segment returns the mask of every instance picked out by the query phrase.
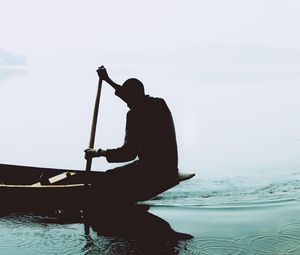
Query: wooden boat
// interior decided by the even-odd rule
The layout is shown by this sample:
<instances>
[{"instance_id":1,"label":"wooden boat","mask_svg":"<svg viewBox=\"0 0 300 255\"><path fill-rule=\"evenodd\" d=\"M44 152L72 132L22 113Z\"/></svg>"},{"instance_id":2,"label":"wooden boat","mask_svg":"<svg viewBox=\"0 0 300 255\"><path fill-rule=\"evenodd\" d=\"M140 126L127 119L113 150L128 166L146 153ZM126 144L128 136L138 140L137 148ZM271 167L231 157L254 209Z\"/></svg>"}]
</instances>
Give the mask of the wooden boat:
<instances>
[{"instance_id":1,"label":"wooden boat","mask_svg":"<svg viewBox=\"0 0 300 255\"><path fill-rule=\"evenodd\" d=\"M56 169L0 164L0 196L2 201L0 205L0 212L7 210L47 209L52 208L62 209L71 208L82 209L86 207L103 205L103 203L134 203L139 201L148 200L186 180L191 178L196 174L185 174L179 173L177 178L162 182L164 183L156 182L155 186L151 185L151 189L144 186L143 190L140 190L134 194L114 187L110 184L111 189L107 185L104 172L88 172L80 170Z\"/></svg>"}]
</instances>

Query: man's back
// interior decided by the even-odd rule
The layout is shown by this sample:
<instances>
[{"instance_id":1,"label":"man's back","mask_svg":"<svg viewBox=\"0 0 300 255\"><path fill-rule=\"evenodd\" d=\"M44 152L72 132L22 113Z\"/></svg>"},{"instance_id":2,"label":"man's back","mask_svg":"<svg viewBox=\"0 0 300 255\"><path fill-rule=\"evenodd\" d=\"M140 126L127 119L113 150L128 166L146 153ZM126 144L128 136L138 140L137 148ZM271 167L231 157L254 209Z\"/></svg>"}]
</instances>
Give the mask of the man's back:
<instances>
[{"instance_id":1,"label":"man's back","mask_svg":"<svg viewBox=\"0 0 300 255\"><path fill-rule=\"evenodd\" d=\"M137 155L139 158L138 164L143 168L151 169L151 171L159 171L165 173L174 173L178 171L177 166L178 161L176 137L174 125L171 113L167 105L163 99L146 96L143 101L138 107L132 109L127 113L126 132L124 145L120 148L108 150L106 152L106 157L109 162L121 162L133 160Z\"/></svg>"},{"instance_id":2,"label":"man's back","mask_svg":"<svg viewBox=\"0 0 300 255\"><path fill-rule=\"evenodd\" d=\"M178 162L176 138L174 125L171 113L167 105L163 99L151 97L147 96L142 106L135 110L128 111L128 121L134 123L136 135L135 138L138 145L138 154L141 164L149 166L158 166L168 168L164 170L177 171L177 164Z\"/></svg>"}]
</instances>

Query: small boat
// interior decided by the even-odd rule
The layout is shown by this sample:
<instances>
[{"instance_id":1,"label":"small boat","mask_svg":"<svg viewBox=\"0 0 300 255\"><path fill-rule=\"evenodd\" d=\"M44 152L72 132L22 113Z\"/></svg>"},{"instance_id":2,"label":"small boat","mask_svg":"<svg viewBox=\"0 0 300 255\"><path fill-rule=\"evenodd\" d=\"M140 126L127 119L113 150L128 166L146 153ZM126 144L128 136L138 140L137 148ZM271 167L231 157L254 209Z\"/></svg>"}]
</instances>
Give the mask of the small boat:
<instances>
[{"instance_id":1,"label":"small boat","mask_svg":"<svg viewBox=\"0 0 300 255\"><path fill-rule=\"evenodd\" d=\"M185 174L179 173L171 178L158 175L154 176L142 177L143 181L135 176L128 178L112 178L103 172L91 171L92 158L87 160L86 170L53 169L36 167L0 164L0 195L2 203L0 205L0 213L13 210L50 209L67 209L71 208L84 209L91 207L96 208L101 204L100 208L106 207L115 203L119 206L132 204L141 201L148 200L188 179L192 178L196 174ZM94 148L97 121L102 83L102 79L99 78L91 129L90 140L88 148ZM100 69L104 69L103 65Z\"/></svg>"},{"instance_id":2,"label":"small boat","mask_svg":"<svg viewBox=\"0 0 300 255\"><path fill-rule=\"evenodd\" d=\"M145 188L141 191L136 192L136 196L129 196L133 193L128 193L113 187L108 191L104 188L105 180L105 173L93 171L89 172L81 170L57 169L0 164L0 194L2 201L0 205L0 213L9 210L54 209L65 209L74 208L81 209L92 206L97 206L109 203L133 203L150 199L167 190L177 185L181 182L192 178L196 174L188 174L178 173L177 178L168 180L162 183L158 182L149 189Z\"/></svg>"}]
</instances>

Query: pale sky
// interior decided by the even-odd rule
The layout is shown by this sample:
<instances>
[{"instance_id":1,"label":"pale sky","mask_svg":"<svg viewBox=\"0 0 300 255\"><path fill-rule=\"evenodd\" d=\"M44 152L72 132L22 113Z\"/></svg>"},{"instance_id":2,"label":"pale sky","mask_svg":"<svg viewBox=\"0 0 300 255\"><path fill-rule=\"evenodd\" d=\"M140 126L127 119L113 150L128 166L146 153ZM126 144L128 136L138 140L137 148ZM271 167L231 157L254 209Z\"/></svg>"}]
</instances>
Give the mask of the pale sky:
<instances>
[{"instance_id":1,"label":"pale sky","mask_svg":"<svg viewBox=\"0 0 300 255\"><path fill-rule=\"evenodd\" d=\"M136 77L144 82L147 94L164 98L172 111L175 122L180 157L179 164L183 170L191 170L204 175L238 172L247 172L280 169L299 169L300 133L299 103L300 61L300 1L286 0L181 0L170 0L82 1L0 0L0 49L15 54L25 54L28 60L26 69L18 71L0 68L0 83L1 148L0 162L14 164L84 169L83 150L87 147L95 92L98 78L94 69L104 63L114 81L121 83L127 78ZM116 98L109 86L104 85L101 98L100 122L97 127L96 147L109 148L120 146L123 142L126 110L126 105ZM108 169L101 158L93 163L94 169Z\"/></svg>"},{"instance_id":2,"label":"pale sky","mask_svg":"<svg viewBox=\"0 0 300 255\"><path fill-rule=\"evenodd\" d=\"M207 47L209 52L213 44L219 47L243 48L245 55L249 48L270 48L276 50L288 49L300 51L300 33L298 33L300 21L300 2L296 0L253 0L249 1L233 0L196 0L180 1L176 0L152 1L131 0L127 1L97 1L93 0L81 1L61 1L53 0L49 1L29 0L25 1L13 0L0 0L0 29L1 33L0 48L16 53L22 53L27 55L29 63L52 62L60 55L60 62L73 62L77 60L91 63L100 58L107 62L126 62L133 58L138 58L138 62L146 62L156 58L163 59L172 56L191 55L195 52L206 52ZM190 61L188 56L185 60Z\"/></svg>"}]
</instances>

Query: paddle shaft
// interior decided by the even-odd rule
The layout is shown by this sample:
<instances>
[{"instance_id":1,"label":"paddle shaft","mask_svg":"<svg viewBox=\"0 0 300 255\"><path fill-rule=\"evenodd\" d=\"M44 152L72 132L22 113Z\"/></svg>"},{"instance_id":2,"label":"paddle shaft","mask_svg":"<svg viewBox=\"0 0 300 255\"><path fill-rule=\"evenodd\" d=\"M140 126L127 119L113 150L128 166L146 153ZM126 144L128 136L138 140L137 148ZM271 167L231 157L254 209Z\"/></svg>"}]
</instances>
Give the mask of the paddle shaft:
<instances>
[{"instance_id":1,"label":"paddle shaft","mask_svg":"<svg viewBox=\"0 0 300 255\"><path fill-rule=\"evenodd\" d=\"M99 79L98 84L97 93L94 108L93 118L92 123L91 131L90 135L89 148L92 149L94 148L94 144L95 140L96 130L98 115L100 100L101 91L102 83L102 79ZM88 158L86 164L86 171L91 171L92 162L92 158Z\"/></svg>"}]
</instances>

